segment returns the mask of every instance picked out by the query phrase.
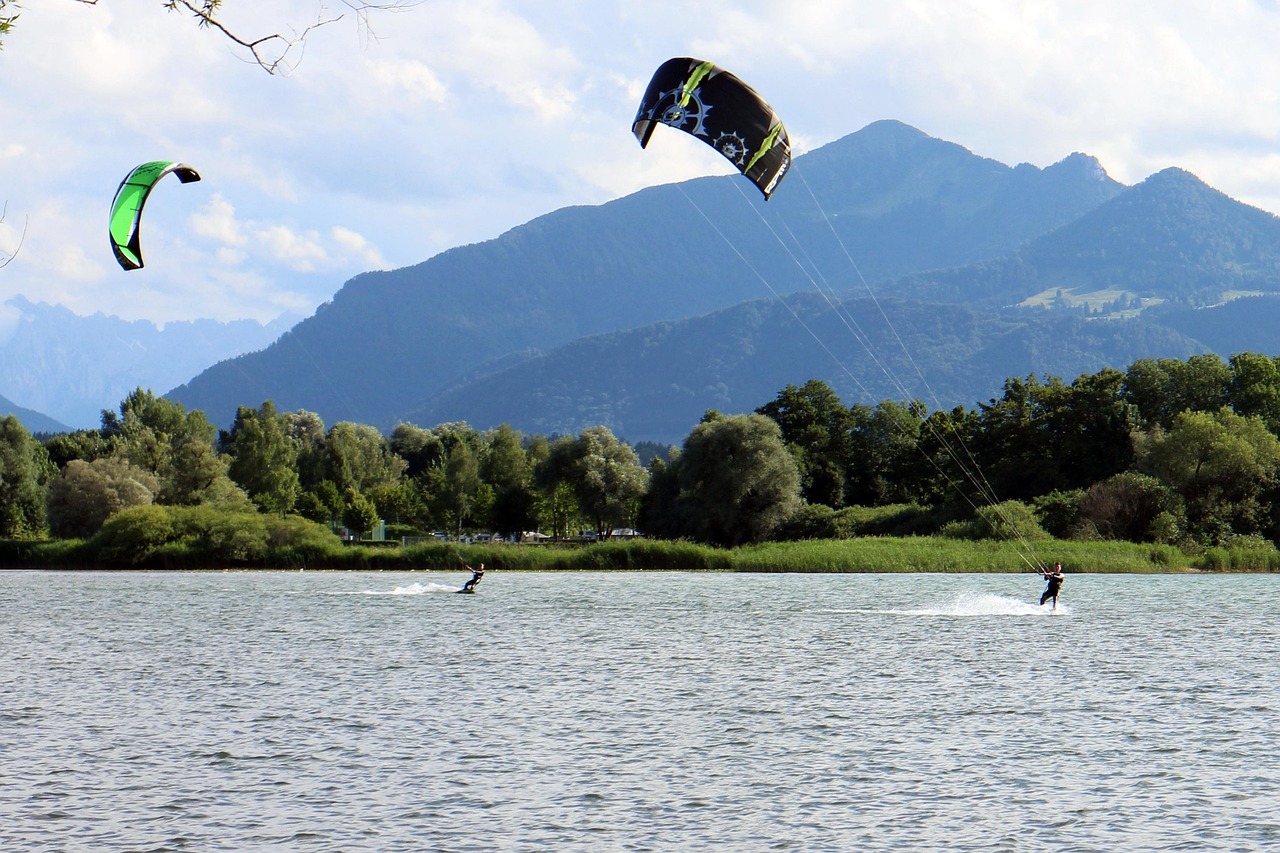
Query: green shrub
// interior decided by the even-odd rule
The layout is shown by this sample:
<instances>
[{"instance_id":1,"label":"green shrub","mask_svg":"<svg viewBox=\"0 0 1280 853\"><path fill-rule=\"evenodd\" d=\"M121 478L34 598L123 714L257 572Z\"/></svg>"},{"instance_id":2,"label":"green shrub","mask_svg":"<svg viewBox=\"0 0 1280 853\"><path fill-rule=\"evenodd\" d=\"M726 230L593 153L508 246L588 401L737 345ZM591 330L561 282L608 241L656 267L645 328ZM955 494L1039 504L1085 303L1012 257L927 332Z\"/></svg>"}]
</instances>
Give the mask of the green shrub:
<instances>
[{"instance_id":1,"label":"green shrub","mask_svg":"<svg viewBox=\"0 0 1280 853\"><path fill-rule=\"evenodd\" d=\"M145 505L125 509L110 517L90 542L91 549L101 561L109 563L142 563L149 559L157 548L173 539L175 532L173 520L167 507L156 505Z\"/></svg>"}]
</instances>

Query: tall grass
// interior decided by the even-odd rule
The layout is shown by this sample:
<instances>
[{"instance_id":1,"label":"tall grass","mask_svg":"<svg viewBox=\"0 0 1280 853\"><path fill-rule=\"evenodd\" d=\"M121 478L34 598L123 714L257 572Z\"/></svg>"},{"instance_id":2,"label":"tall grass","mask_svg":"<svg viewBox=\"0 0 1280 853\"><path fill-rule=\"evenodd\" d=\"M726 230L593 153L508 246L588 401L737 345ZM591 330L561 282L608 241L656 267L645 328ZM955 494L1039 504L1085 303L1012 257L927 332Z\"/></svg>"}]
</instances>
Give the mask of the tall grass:
<instances>
[{"instance_id":1,"label":"tall grass","mask_svg":"<svg viewBox=\"0 0 1280 853\"><path fill-rule=\"evenodd\" d=\"M1029 572L1034 564L1061 561L1068 572L1091 573L1177 572L1196 569L1239 572L1280 570L1280 552L1272 546L1213 548L1191 555L1171 545L1053 540L1036 541L1034 555L1013 541L969 540L938 536L905 536L778 542L727 550L681 541L646 540L612 541L580 546L430 543L407 547L365 547L306 543L306 547L273 549L252 559L230 561L216 557L204 542L169 541L140 559L108 560L94 548L94 541L0 542L0 568L89 568L204 569L227 568L420 571L463 571L464 563L500 570L666 570L772 572Z\"/></svg>"},{"instance_id":2,"label":"tall grass","mask_svg":"<svg viewBox=\"0 0 1280 853\"><path fill-rule=\"evenodd\" d=\"M1033 554L1015 542L992 540L962 540L938 536L915 537L875 537L847 540L822 540L788 543L769 543L737 550L733 555L736 571L773 572L1018 572L1034 571L1040 565L1061 561L1069 572L1107 573L1160 572L1185 570L1193 566L1188 557L1169 547L1117 542L1086 542L1047 540L1036 543Z\"/></svg>"}]
</instances>

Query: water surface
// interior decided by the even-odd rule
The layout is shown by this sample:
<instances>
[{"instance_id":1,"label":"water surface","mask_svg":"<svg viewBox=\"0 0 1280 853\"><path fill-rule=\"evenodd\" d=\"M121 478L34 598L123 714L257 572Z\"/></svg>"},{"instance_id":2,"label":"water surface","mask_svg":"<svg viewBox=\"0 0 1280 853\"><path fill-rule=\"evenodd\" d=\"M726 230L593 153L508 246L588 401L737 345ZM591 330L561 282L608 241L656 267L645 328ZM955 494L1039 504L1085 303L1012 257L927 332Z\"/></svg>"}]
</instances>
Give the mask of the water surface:
<instances>
[{"instance_id":1,"label":"water surface","mask_svg":"<svg viewBox=\"0 0 1280 853\"><path fill-rule=\"evenodd\" d=\"M682 573L488 573L475 596L454 595L466 573L0 573L0 850L448 850L981 850L1004 851L1262 850L1280 847L1276 604L1278 576L1069 576L1056 615L1034 605L1044 584L1031 575L741 575Z\"/></svg>"}]
</instances>

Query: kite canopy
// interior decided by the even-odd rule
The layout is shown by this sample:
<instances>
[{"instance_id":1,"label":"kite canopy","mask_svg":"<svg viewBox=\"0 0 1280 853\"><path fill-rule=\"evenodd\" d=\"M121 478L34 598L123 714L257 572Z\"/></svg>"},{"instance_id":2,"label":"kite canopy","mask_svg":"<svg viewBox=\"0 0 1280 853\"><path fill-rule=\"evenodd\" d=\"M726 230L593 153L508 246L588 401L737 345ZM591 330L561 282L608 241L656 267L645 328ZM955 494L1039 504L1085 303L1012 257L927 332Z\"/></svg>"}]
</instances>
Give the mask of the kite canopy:
<instances>
[{"instance_id":1,"label":"kite canopy","mask_svg":"<svg viewBox=\"0 0 1280 853\"><path fill-rule=\"evenodd\" d=\"M695 136L721 153L755 184L768 199L790 166L791 154L788 136L780 118L756 91L732 74L708 62L691 58L673 58L662 64L651 79L633 125L633 132L644 148L658 123L665 124Z\"/></svg>"},{"instance_id":2,"label":"kite canopy","mask_svg":"<svg viewBox=\"0 0 1280 853\"><path fill-rule=\"evenodd\" d=\"M157 182L170 173L176 174L182 184L202 180L197 171L186 164L166 161L156 161L138 165L120 184L111 207L109 230L113 252L121 267L126 270L140 269L144 264L141 255L139 229L142 210L152 189Z\"/></svg>"}]
</instances>

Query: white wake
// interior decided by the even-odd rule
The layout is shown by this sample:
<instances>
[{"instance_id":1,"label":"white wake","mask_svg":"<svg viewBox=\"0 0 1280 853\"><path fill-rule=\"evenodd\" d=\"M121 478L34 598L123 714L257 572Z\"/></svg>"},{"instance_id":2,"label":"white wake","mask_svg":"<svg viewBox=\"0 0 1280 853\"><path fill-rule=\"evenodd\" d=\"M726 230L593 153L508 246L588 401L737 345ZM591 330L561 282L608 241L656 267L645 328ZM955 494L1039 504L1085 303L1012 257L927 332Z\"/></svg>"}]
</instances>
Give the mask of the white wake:
<instances>
[{"instance_id":1,"label":"white wake","mask_svg":"<svg viewBox=\"0 0 1280 853\"><path fill-rule=\"evenodd\" d=\"M1060 602L1055 612L1047 602L1042 608L1036 601L1029 601L996 594L966 591L957 593L948 601L939 605L907 609L859 609L851 612L867 614L911 616L950 616L959 617L982 616L1034 616L1067 615L1071 613L1070 607Z\"/></svg>"}]
</instances>

